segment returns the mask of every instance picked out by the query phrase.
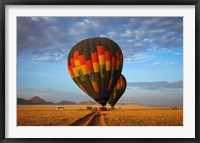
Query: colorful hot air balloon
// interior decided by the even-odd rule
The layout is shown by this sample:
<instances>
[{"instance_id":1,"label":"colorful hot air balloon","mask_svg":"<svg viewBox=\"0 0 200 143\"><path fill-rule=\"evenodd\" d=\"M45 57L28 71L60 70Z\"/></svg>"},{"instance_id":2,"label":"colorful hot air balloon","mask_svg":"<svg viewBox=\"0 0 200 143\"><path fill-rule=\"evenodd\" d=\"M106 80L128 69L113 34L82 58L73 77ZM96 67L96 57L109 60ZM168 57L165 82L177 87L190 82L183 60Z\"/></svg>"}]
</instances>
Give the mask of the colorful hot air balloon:
<instances>
[{"instance_id":1,"label":"colorful hot air balloon","mask_svg":"<svg viewBox=\"0 0 200 143\"><path fill-rule=\"evenodd\" d=\"M72 48L68 56L68 70L70 74L70 75L76 84L87 94L91 97L97 102L104 106L106 105L108 99L113 91L115 85L120 77L123 65L123 56L120 47L113 41L107 38L99 37L95 37L97 38L91 38L83 40L78 43L74 46Z\"/></svg>"},{"instance_id":2,"label":"colorful hot air balloon","mask_svg":"<svg viewBox=\"0 0 200 143\"><path fill-rule=\"evenodd\" d=\"M115 86L114 90L109 99L108 102L112 107L112 109L123 94L126 88L126 84L127 85L125 77L122 75L121 75Z\"/></svg>"}]
</instances>

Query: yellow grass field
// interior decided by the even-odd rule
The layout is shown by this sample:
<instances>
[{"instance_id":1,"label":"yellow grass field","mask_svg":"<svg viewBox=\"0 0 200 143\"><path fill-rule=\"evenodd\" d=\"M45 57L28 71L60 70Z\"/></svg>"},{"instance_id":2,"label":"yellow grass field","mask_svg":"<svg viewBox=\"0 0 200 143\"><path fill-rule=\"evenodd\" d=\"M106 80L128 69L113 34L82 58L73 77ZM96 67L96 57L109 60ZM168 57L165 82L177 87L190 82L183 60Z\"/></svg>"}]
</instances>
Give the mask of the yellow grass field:
<instances>
[{"instance_id":1,"label":"yellow grass field","mask_svg":"<svg viewBox=\"0 0 200 143\"><path fill-rule=\"evenodd\" d=\"M68 110L58 110L56 109L56 105L18 105L17 110L17 125L20 126L66 126L72 123L78 119L90 113L90 111L85 109L83 110L80 108L73 107L73 105L72 105L69 107L65 106L65 108Z\"/></svg>"},{"instance_id":2,"label":"yellow grass field","mask_svg":"<svg viewBox=\"0 0 200 143\"><path fill-rule=\"evenodd\" d=\"M173 110L169 108L160 108L146 107L138 105L116 105L116 109L108 111L101 111L98 116L102 116L101 120L104 120L106 126L183 126L183 110L179 109ZM82 118L91 113L91 111L86 109L87 105L68 105L64 105L65 109L63 110L57 110L55 105L17 105L17 126L67 126ZM98 105L88 105L94 107L101 107Z\"/></svg>"},{"instance_id":3,"label":"yellow grass field","mask_svg":"<svg viewBox=\"0 0 200 143\"><path fill-rule=\"evenodd\" d=\"M120 109L122 110L109 111L104 115L105 121L105 123L111 126L182 126L183 124L183 110L176 110L158 109Z\"/></svg>"}]
</instances>

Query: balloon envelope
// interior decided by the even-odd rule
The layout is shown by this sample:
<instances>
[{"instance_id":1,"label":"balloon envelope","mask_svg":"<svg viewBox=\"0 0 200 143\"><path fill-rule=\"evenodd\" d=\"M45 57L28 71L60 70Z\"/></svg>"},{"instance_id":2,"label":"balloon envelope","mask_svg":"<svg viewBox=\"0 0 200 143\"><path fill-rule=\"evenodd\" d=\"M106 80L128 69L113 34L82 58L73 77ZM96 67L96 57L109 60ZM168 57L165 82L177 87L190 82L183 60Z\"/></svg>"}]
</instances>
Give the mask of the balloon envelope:
<instances>
[{"instance_id":1,"label":"balloon envelope","mask_svg":"<svg viewBox=\"0 0 200 143\"><path fill-rule=\"evenodd\" d=\"M115 105L117 102L121 97L125 91L127 85L125 77L122 75L121 75L115 86L114 90L109 99L108 102L112 107L115 106Z\"/></svg>"},{"instance_id":2,"label":"balloon envelope","mask_svg":"<svg viewBox=\"0 0 200 143\"><path fill-rule=\"evenodd\" d=\"M113 91L115 85L120 77L123 65L123 56L120 47L113 41L107 38L99 37L95 37L97 38L91 38L83 40L79 42L74 46L72 48L68 56L68 70L70 74L70 75L76 84L87 94L91 97L97 102L101 104L102 106L106 105L107 102L110 96Z\"/></svg>"}]
</instances>

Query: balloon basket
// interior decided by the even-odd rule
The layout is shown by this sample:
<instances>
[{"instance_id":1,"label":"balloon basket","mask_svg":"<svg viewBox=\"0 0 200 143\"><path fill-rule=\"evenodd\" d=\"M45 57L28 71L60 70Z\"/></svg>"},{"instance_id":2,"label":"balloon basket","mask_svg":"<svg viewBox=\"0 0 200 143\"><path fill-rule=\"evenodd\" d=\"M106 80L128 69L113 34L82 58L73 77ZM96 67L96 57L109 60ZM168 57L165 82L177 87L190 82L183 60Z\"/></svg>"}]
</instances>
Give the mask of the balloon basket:
<instances>
[{"instance_id":1,"label":"balloon basket","mask_svg":"<svg viewBox=\"0 0 200 143\"><path fill-rule=\"evenodd\" d=\"M110 111L110 109L105 107L101 107L100 106L99 111Z\"/></svg>"},{"instance_id":2,"label":"balloon basket","mask_svg":"<svg viewBox=\"0 0 200 143\"><path fill-rule=\"evenodd\" d=\"M112 107L109 109L113 110L116 108Z\"/></svg>"}]
</instances>

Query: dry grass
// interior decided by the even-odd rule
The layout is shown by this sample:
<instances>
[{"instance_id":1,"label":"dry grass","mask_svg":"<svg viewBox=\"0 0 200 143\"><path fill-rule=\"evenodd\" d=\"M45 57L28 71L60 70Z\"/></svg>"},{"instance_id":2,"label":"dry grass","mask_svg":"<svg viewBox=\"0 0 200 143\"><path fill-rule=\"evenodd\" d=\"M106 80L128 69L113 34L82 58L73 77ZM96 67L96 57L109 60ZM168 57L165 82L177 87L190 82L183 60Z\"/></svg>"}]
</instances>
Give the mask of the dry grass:
<instances>
[{"instance_id":1,"label":"dry grass","mask_svg":"<svg viewBox=\"0 0 200 143\"><path fill-rule=\"evenodd\" d=\"M17 125L20 126L66 126L77 120L82 117L86 115L91 112L88 110L79 108L79 109L73 108L73 106L70 107L72 108L67 108L69 107L65 106L65 110L56 110L56 106L54 105L18 105L17 112Z\"/></svg>"},{"instance_id":2,"label":"dry grass","mask_svg":"<svg viewBox=\"0 0 200 143\"><path fill-rule=\"evenodd\" d=\"M179 110L163 109L119 109L115 110L104 112L105 116L104 115L105 121L105 123L110 126L183 126L183 110Z\"/></svg>"},{"instance_id":3,"label":"dry grass","mask_svg":"<svg viewBox=\"0 0 200 143\"><path fill-rule=\"evenodd\" d=\"M107 126L183 126L183 110L179 109L177 110L165 109L151 108L135 105L118 105L115 110L108 111L104 111L100 114L104 114L104 121ZM56 110L56 105L18 105L17 110L17 125L20 126L66 126L72 123L90 113L92 111L86 110L87 105L69 105L65 105L65 110ZM101 107L96 105L88 105L94 107Z\"/></svg>"}]
</instances>

